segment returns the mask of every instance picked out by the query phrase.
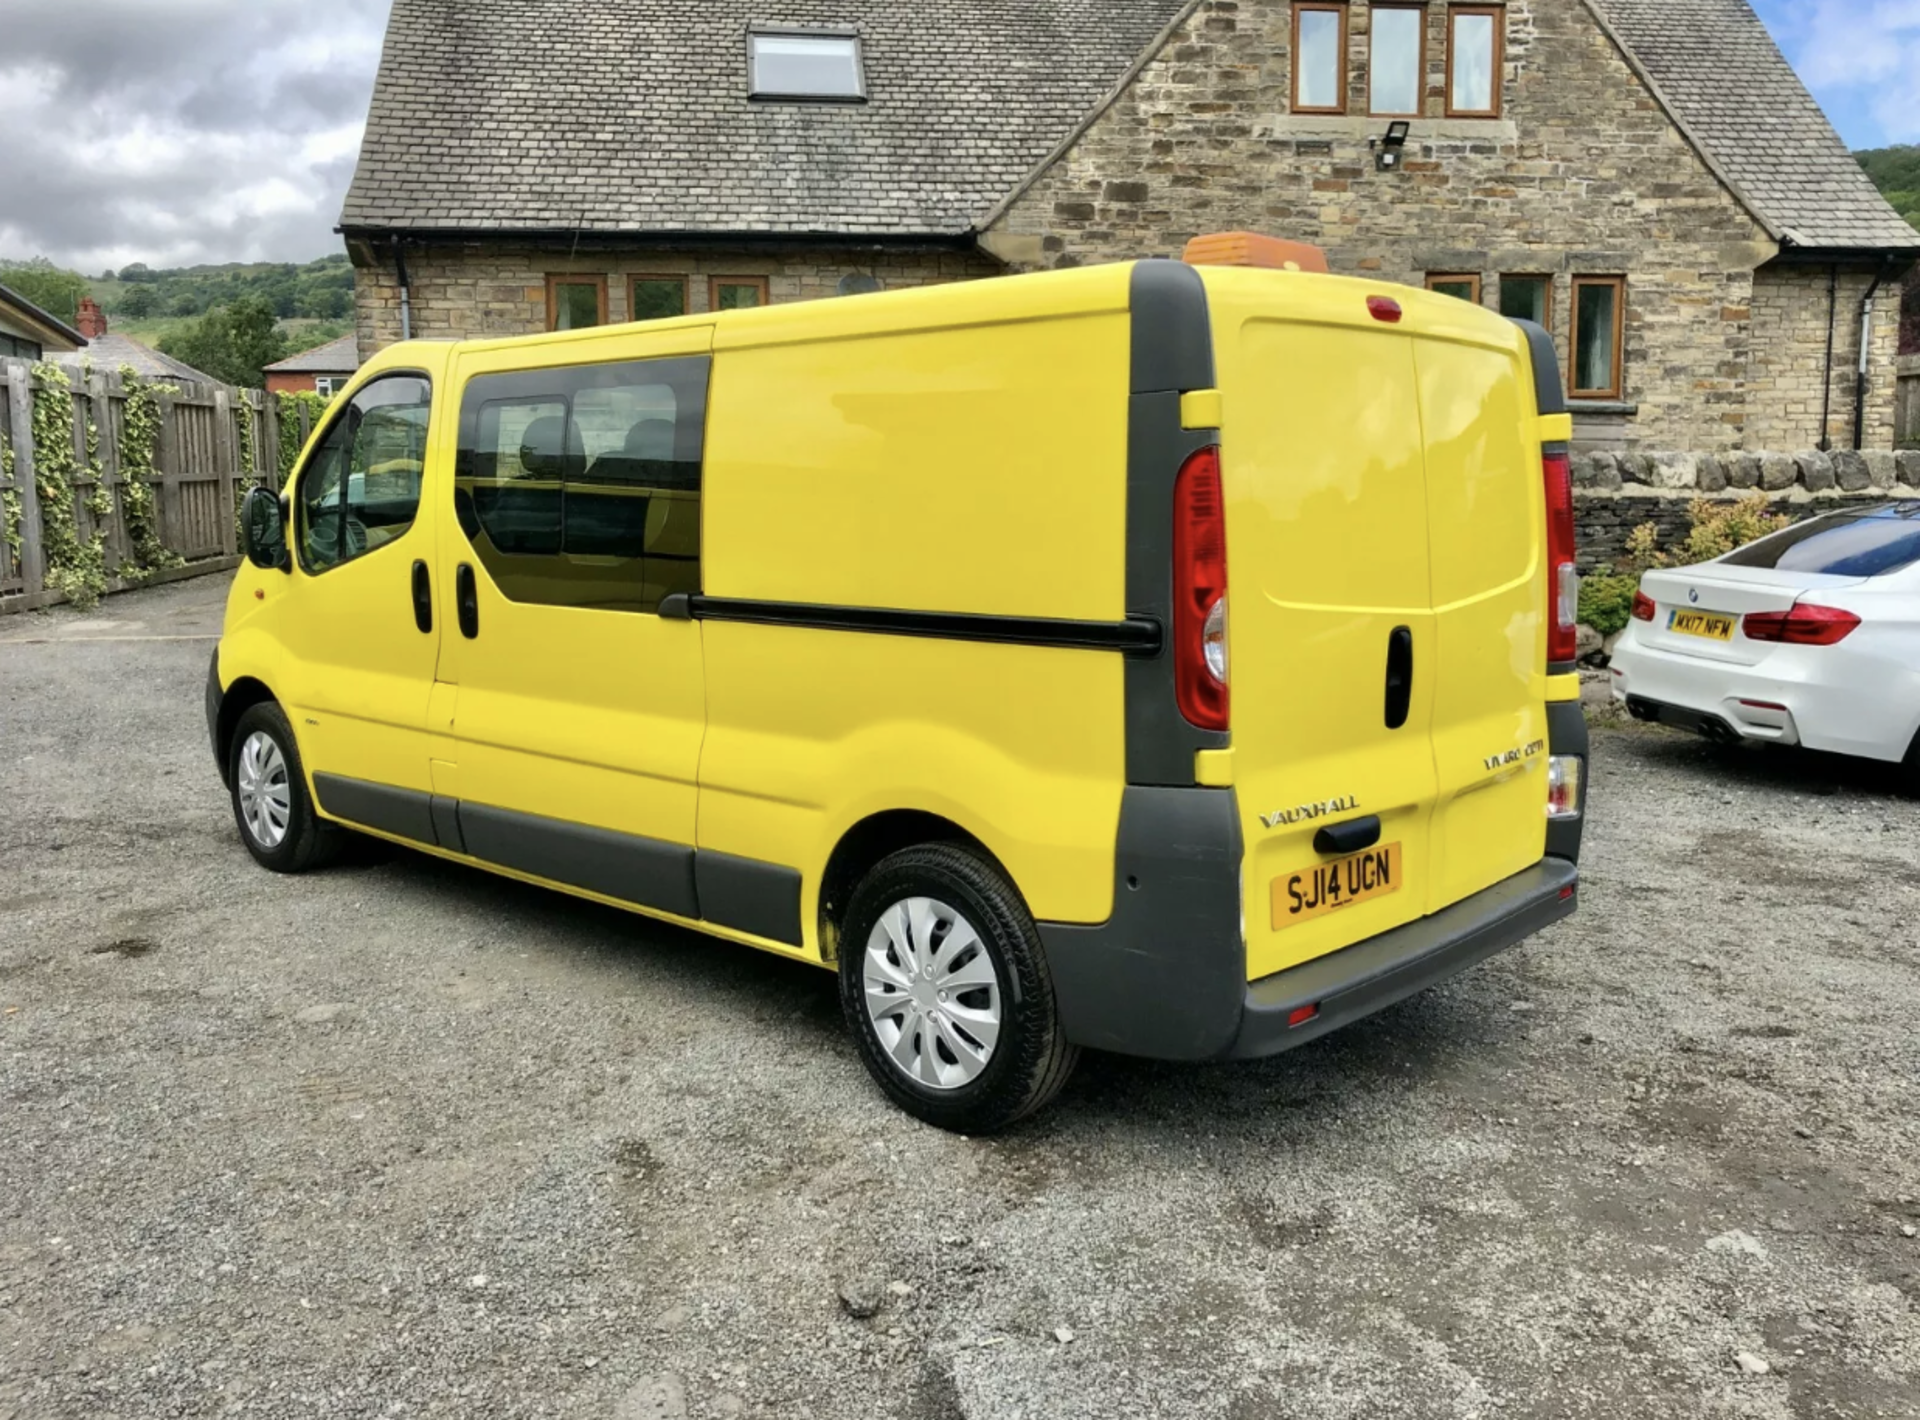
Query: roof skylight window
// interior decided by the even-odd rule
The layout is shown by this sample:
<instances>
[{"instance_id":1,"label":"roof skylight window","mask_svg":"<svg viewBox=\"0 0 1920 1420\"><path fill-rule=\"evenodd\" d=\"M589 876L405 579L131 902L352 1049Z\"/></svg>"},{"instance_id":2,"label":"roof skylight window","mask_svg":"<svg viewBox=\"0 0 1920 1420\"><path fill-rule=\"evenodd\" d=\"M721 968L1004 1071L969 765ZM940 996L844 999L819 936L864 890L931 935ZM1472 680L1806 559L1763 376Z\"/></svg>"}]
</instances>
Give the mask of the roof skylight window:
<instances>
[{"instance_id":1,"label":"roof skylight window","mask_svg":"<svg viewBox=\"0 0 1920 1420\"><path fill-rule=\"evenodd\" d=\"M782 31L749 34L751 96L760 99L790 99L856 102L866 99L859 39L851 33Z\"/></svg>"}]
</instances>

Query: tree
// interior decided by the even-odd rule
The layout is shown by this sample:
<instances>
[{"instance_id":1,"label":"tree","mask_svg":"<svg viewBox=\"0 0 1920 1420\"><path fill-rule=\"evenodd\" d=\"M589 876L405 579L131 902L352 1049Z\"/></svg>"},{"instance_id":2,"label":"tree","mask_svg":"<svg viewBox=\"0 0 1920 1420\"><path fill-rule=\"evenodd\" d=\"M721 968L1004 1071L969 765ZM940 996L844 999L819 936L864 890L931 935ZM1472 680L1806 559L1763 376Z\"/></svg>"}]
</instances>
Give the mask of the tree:
<instances>
[{"instance_id":1,"label":"tree","mask_svg":"<svg viewBox=\"0 0 1920 1420\"><path fill-rule=\"evenodd\" d=\"M26 262L0 265L0 282L43 311L68 324L77 320L79 303L89 290L87 279L78 273L60 268L44 257L36 257Z\"/></svg>"},{"instance_id":2,"label":"tree","mask_svg":"<svg viewBox=\"0 0 1920 1420\"><path fill-rule=\"evenodd\" d=\"M161 351L227 384L256 388L264 383L263 367L284 358L288 352L285 334L278 328L272 304L258 297L248 297L214 310L177 335L162 342Z\"/></svg>"},{"instance_id":3,"label":"tree","mask_svg":"<svg viewBox=\"0 0 1920 1420\"><path fill-rule=\"evenodd\" d=\"M125 283L133 283L150 282L156 279L149 267L144 263L136 262L122 269L118 278Z\"/></svg>"},{"instance_id":4,"label":"tree","mask_svg":"<svg viewBox=\"0 0 1920 1420\"><path fill-rule=\"evenodd\" d=\"M128 289L118 302L118 313L137 320L149 318L155 314L159 306L159 299L150 286L137 285Z\"/></svg>"}]
</instances>

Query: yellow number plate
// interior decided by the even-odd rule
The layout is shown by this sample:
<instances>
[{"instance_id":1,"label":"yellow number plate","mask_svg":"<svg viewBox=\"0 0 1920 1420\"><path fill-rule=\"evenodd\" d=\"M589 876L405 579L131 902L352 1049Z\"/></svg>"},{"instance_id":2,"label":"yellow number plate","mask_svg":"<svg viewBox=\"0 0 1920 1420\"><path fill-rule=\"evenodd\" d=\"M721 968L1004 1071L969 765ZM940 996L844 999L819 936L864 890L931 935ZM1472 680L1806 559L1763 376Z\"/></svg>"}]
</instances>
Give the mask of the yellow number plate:
<instances>
[{"instance_id":1,"label":"yellow number plate","mask_svg":"<svg viewBox=\"0 0 1920 1420\"><path fill-rule=\"evenodd\" d=\"M1352 905L1396 892L1402 884L1402 845L1397 843L1374 848L1338 861L1317 865L1290 876L1276 878L1272 884L1272 929L1281 930Z\"/></svg>"},{"instance_id":2,"label":"yellow number plate","mask_svg":"<svg viewBox=\"0 0 1920 1420\"><path fill-rule=\"evenodd\" d=\"M1676 610L1670 613L1669 629L1675 633L1726 642L1731 641L1736 625L1735 619L1729 616L1707 613Z\"/></svg>"}]
</instances>

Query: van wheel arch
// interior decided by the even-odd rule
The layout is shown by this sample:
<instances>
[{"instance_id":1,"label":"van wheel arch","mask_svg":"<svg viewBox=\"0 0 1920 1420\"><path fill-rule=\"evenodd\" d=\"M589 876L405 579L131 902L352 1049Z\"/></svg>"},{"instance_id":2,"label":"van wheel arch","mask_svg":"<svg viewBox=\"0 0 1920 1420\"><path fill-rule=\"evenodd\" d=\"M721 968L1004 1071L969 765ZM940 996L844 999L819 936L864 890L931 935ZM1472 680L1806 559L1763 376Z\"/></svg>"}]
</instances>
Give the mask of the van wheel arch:
<instances>
[{"instance_id":1,"label":"van wheel arch","mask_svg":"<svg viewBox=\"0 0 1920 1420\"><path fill-rule=\"evenodd\" d=\"M262 703L277 703L277 698L264 683L252 677L242 676L227 687L221 698L217 726L219 769L224 783L231 787L230 780L234 733L242 716L251 708Z\"/></svg>"},{"instance_id":2,"label":"van wheel arch","mask_svg":"<svg viewBox=\"0 0 1920 1420\"><path fill-rule=\"evenodd\" d=\"M902 849L933 843L963 844L982 856L1011 881L1011 876L991 849L960 825L939 815L919 810L890 810L871 815L846 830L831 854L820 879L819 930L825 961L836 960L839 930L858 885L878 863Z\"/></svg>"}]
</instances>

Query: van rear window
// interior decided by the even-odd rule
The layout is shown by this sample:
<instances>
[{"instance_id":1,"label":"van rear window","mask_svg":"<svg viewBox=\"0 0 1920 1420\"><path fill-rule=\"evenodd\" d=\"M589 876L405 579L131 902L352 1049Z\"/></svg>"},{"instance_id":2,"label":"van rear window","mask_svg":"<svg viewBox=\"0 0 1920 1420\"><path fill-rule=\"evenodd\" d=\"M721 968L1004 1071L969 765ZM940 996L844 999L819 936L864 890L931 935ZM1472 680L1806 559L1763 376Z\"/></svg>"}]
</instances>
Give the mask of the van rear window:
<instances>
[{"instance_id":1,"label":"van rear window","mask_svg":"<svg viewBox=\"0 0 1920 1420\"><path fill-rule=\"evenodd\" d=\"M582 366L474 378L464 389L455 496L459 524L501 594L515 602L652 613L669 594L699 591L700 492L709 361L703 357Z\"/></svg>"},{"instance_id":2,"label":"van rear window","mask_svg":"<svg viewBox=\"0 0 1920 1420\"><path fill-rule=\"evenodd\" d=\"M1728 554L1722 561L1730 565L1839 576L1874 577L1900 571L1920 560L1920 508L1881 507L1861 512L1838 513L1812 519Z\"/></svg>"}]
</instances>

